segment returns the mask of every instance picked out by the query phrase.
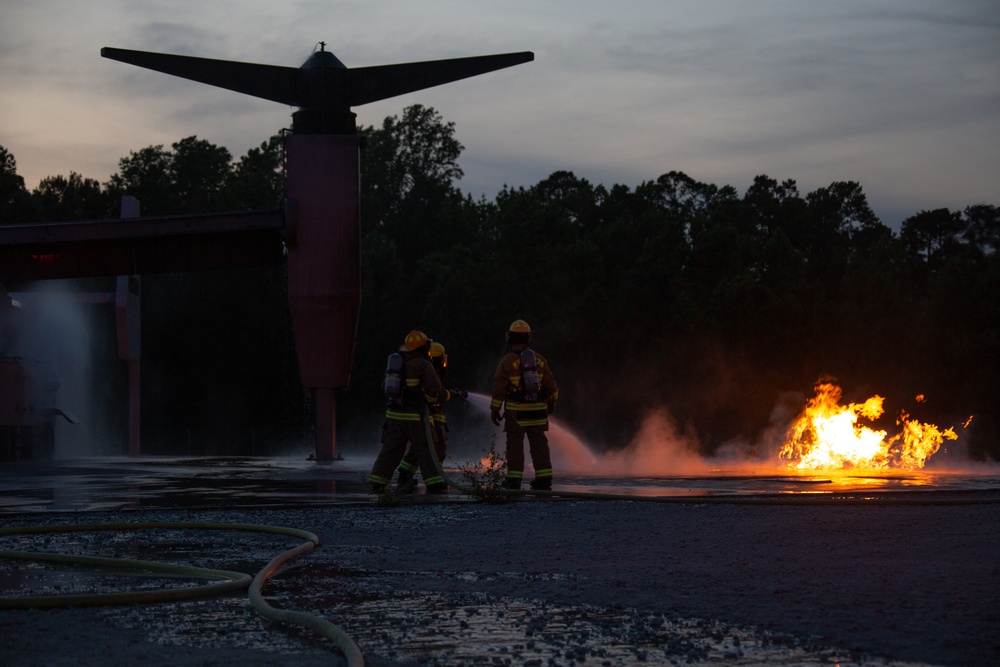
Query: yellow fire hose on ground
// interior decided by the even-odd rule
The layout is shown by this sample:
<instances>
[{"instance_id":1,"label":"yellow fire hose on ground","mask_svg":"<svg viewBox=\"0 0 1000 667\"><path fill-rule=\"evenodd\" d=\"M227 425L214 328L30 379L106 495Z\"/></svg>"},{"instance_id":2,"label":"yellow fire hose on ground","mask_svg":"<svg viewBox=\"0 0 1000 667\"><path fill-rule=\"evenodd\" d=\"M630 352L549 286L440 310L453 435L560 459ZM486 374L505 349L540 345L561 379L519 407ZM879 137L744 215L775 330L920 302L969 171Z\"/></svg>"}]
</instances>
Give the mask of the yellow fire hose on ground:
<instances>
[{"instance_id":1,"label":"yellow fire hose on ground","mask_svg":"<svg viewBox=\"0 0 1000 667\"><path fill-rule=\"evenodd\" d=\"M345 655L349 667L363 667L364 660L359 648L342 628L320 617L307 613L273 608L264 599L262 589L266 582L285 562L318 546L319 538L313 533L297 529L264 525L221 523L147 522L50 526L34 526L0 529L0 536L103 531L127 531L157 529L188 530L222 530L266 533L290 536L304 540L302 544L275 557L253 577L244 573L149 561L90 556L32 552L0 551L0 558L49 562L114 570L128 569L147 574L151 573L214 580L209 585L149 591L0 598L0 609L28 609L129 604L189 600L237 592L248 589L251 604L258 614L271 621L302 626L328 638Z\"/></svg>"}]
</instances>

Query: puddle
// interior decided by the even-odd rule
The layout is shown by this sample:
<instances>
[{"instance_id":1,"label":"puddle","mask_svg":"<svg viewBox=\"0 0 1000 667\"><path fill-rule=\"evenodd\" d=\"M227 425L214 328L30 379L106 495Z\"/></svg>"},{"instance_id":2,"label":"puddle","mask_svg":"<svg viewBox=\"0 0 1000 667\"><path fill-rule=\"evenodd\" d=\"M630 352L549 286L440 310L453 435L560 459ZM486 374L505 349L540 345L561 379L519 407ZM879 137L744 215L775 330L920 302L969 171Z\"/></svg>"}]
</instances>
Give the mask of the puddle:
<instances>
[{"instance_id":1,"label":"puddle","mask_svg":"<svg viewBox=\"0 0 1000 667\"><path fill-rule=\"evenodd\" d=\"M556 665L800 665L805 667L839 665L901 666L908 663L891 662L872 656L814 645L806 640L704 620L686 619L642 612L616 605L606 607L553 605L539 600L514 600L481 594L448 594L394 589L391 585L400 580L422 581L439 576L469 580L525 578L519 573L368 572L310 567L275 579L268 595L276 605L316 607L318 613L342 626L362 649L369 664L522 665L526 667ZM305 582L314 593L303 592ZM567 586L573 586L571 579L563 577Z\"/></svg>"},{"instance_id":2,"label":"puddle","mask_svg":"<svg viewBox=\"0 0 1000 667\"><path fill-rule=\"evenodd\" d=\"M805 639L717 622L643 612L610 602L606 606L553 604L540 600L512 599L479 592L446 592L414 588L414 581L431 588L505 581L555 581L571 590L582 583L577 576L555 573L377 570L350 568L322 561L312 556L294 561L266 584L265 596L274 607L311 612L341 626L361 648L370 666L419 664L556 666L561 665L768 665L901 667L906 665L855 652L816 645ZM334 651L323 639L304 630L271 625L254 612L244 594L205 600L126 607L101 607L94 612L120 628L140 632L155 645L251 649L286 657ZM92 554L187 564L253 573L295 541L284 537L238 531L102 531L6 536L0 542L0 549ZM201 584L183 577L137 576L46 564L0 561L0 586L4 597L130 591ZM380 529L392 528L384 523L402 517L380 515ZM345 548L329 550L332 557L342 558Z\"/></svg>"},{"instance_id":3,"label":"puddle","mask_svg":"<svg viewBox=\"0 0 1000 667\"><path fill-rule=\"evenodd\" d=\"M332 569L325 583L311 567L307 579L324 593L312 595L291 595L297 575L283 576L269 584L267 598L276 607L311 611L341 626L361 648L368 665L506 665L532 667L567 665L634 666L657 665L763 665L899 667L916 665L813 644L809 640L706 620L688 619L641 612L621 606L555 605L538 600L512 600L481 594L449 594L416 591L386 592L381 573ZM143 607L101 608L97 613L124 629L140 631L148 641L157 645L250 649L288 657L334 650L319 637L295 628L278 628L260 618L242 595L214 599ZM480 576L500 578L517 574L491 573ZM429 573L409 573L416 577L427 577Z\"/></svg>"},{"instance_id":4,"label":"puddle","mask_svg":"<svg viewBox=\"0 0 1000 667\"><path fill-rule=\"evenodd\" d=\"M103 458L12 463L0 469L0 513L141 509L283 507L314 507L341 504L372 504L365 479L372 463L367 459L348 459L325 463L284 457L198 458L138 457L134 458ZM758 496L835 498L867 494L898 495L931 494L968 497L1000 494L1000 476L995 467L978 473L954 473L923 471L905 474L865 475L798 475L762 470L754 474L720 470L708 474L678 477L609 477L597 475L562 475L555 481L556 492L624 494L639 497L659 496L695 500L699 498L748 500ZM412 501L465 502L473 500L455 489L450 494L431 498L419 492ZM461 472L449 471L458 480Z\"/></svg>"}]
</instances>

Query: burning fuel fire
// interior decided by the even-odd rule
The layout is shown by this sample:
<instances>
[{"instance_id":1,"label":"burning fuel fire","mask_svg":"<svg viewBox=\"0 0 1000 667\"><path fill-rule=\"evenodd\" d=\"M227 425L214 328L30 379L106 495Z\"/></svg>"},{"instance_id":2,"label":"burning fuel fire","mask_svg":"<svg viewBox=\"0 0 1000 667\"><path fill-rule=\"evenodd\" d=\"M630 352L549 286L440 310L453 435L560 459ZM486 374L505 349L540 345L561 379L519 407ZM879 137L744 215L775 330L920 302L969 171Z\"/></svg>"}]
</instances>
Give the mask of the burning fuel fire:
<instances>
[{"instance_id":1,"label":"burning fuel fire","mask_svg":"<svg viewBox=\"0 0 1000 667\"><path fill-rule=\"evenodd\" d=\"M877 430L858 422L862 419L873 421L883 415L883 398L876 395L861 403L840 404L842 389L831 382L820 382L815 387L816 395L809 400L790 428L778 457L789 461L788 466L802 470L852 468L874 470L894 469L911 470L923 468L929 458L937 452L945 439L954 440L958 438L953 428L942 430L935 425L912 420L904 410L895 420L901 431L890 438L885 430ZM921 394L917 399L921 403L925 399Z\"/></svg>"}]
</instances>

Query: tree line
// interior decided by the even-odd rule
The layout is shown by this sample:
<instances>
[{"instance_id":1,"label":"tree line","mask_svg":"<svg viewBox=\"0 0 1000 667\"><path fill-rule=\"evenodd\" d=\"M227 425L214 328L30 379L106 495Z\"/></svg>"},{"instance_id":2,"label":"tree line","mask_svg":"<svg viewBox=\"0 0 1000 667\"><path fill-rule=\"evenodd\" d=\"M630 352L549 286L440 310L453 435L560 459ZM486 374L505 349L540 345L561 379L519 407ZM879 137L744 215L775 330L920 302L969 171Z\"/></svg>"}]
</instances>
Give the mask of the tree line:
<instances>
[{"instance_id":1,"label":"tree line","mask_svg":"<svg viewBox=\"0 0 1000 667\"><path fill-rule=\"evenodd\" d=\"M537 329L536 344L551 362L561 387L560 416L585 437L613 448L627 444L650 409L667 408L680 430L710 454L731 441L756 446L784 406L799 406L819 378L834 377L849 400L860 401L875 393L886 397L886 421L904 410L923 421L958 426L973 458L1000 459L996 420L1000 409L1000 207L987 204L915 212L895 232L873 214L860 183L843 181L803 194L794 181L759 175L746 191L697 181L677 170L635 186L594 184L562 170L529 187L503 187L493 200L461 193L461 152L454 126L433 109L415 104L377 126L362 127L362 304L351 386L341 392L338 428L357 437L377 427L384 360L411 328L422 328L448 348L453 382L472 391L487 392L508 322L521 317ZM144 277L144 424L171 448L188 428L246 428L308 434L311 398L298 385L281 267L269 269ZM104 184L75 174L46 178L30 193L16 174L14 158L0 146L0 221L17 222L115 217L121 194L137 196L146 215L278 207L282 194L282 136L277 134L235 161L227 150L195 137L131 152Z\"/></svg>"}]
</instances>

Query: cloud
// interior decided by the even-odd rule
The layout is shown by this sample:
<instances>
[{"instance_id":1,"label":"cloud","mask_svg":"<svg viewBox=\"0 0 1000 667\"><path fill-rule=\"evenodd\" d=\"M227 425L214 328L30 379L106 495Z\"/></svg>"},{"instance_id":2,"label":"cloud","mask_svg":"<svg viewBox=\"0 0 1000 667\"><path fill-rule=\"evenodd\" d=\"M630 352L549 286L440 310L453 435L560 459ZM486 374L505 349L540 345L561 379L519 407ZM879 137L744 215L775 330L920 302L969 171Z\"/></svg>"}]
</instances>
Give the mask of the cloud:
<instances>
[{"instance_id":1,"label":"cloud","mask_svg":"<svg viewBox=\"0 0 1000 667\"><path fill-rule=\"evenodd\" d=\"M85 3L39 0L33 3L7 3L0 11L0 71L6 86L0 98L0 143L12 151L30 188L43 176L74 171L103 180L130 150L196 135L239 154L289 124L291 109L100 58L99 47L110 46L288 66L299 66L321 40L350 67L526 50L537 54L533 63L357 108L359 123L373 125L415 103L432 106L455 125L464 146L462 186L474 193L495 193L503 184L530 185L561 168L597 183L634 185L676 168L704 182L746 188L757 174L796 179L804 192L840 180L860 180L877 212L906 206L907 196L925 207L959 207L995 198L994 166L1000 131L1000 11L992 0L946 3L918 1L803 3L790 0L635 1L618 7L596 2L505 3L486 7L453 0L378 3L311 1L293 3L181 1L164 5L103 0Z\"/></svg>"}]
</instances>

